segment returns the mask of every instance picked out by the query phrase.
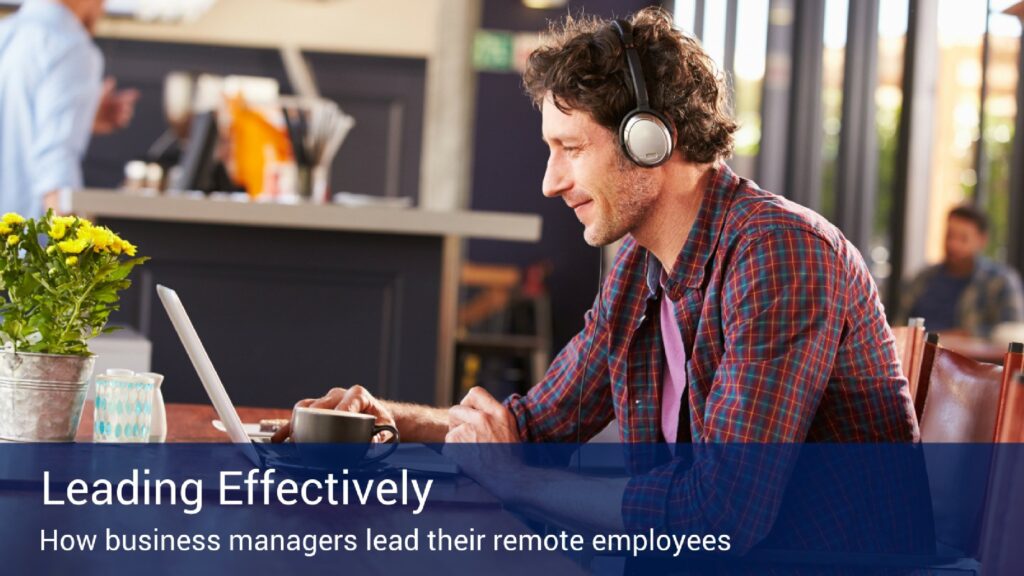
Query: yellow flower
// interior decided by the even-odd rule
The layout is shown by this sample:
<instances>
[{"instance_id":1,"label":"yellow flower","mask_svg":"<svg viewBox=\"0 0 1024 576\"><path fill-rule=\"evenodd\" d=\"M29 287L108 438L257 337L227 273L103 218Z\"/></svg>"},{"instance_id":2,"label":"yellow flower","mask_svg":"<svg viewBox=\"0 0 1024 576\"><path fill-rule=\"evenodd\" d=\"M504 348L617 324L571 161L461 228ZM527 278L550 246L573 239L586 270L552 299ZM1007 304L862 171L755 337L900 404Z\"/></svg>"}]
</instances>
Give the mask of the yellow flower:
<instances>
[{"instance_id":1,"label":"yellow flower","mask_svg":"<svg viewBox=\"0 0 1024 576\"><path fill-rule=\"evenodd\" d=\"M78 239L61 241L57 245L61 252L69 254L79 254L88 247L88 241L80 238Z\"/></svg>"},{"instance_id":2,"label":"yellow flower","mask_svg":"<svg viewBox=\"0 0 1024 576\"><path fill-rule=\"evenodd\" d=\"M69 266L72 266L78 263L78 256L70 256L65 259L65 264Z\"/></svg>"},{"instance_id":3,"label":"yellow flower","mask_svg":"<svg viewBox=\"0 0 1024 576\"><path fill-rule=\"evenodd\" d=\"M12 235L7 238L7 245L10 246L14 246L20 242L20 237L16 235Z\"/></svg>"},{"instance_id":4,"label":"yellow flower","mask_svg":"<svg viewBox=\"0 0 1024 576\"><path fill-rule=\"evenodd\" d=\"M105 227L88 225L80 228L78 232L78 239L85 240L92 244L94 252L100 252L109 248L114 242L116 237L112 231Z\"/></svg>"},{"instance_id":5,"label":"yellow flower","mask_svg":"<svg viewBox=\"0 0 1024 576\"><path fill-rule=\"evenodd\" d=\"M22 224L26 221L22 216L16 213L9 212L3 215L2 218L3 223L10 225L17 225Z\"/></svg>"},{"instance_id":6,"label":"yellow flower","mask_svg":"<svg viewBox=\"0 0 1024 576\"><path fill-rule=\"evenodd\" d=\"M4 223L0 223L0 235L5 235L9 234L13 231L12 230L10 226Z\"/></svg>"},{"instance_id":7,"label":"yellow flower","mask_svg":"<svg viewBox=\"0 0 1024 576\"><path fill-rule=\"evenodd\" d=\"M71 227L74 223L77 217L71 216L60 216L52 218L53 224L59 224L65 227Z\"/></svg>"},{"instance_id":8,"label":"yellow flower","mask_svg":"<svg viewBox=\"0 0 1024 576\"><path fill-rule=\"evenodd\" d=\"M61 240L65 235L67 231L67 225L62 222L56 221L51 225L49 233L50 237L56 240Z\"/></svg>"},{"instance_id":9,"label":"yellow flower","mask_svg":"<svg viewBox=\"0 0 1024 576\"><path fill-rule=\"evenodd\" d=\"M122 240L123 248L123 252L128 256L133 257L136 255L137 247L126 240Z\"/></svg>"},{"instance_id":10,"label":"yellow flower","mask_svg":"<svg viewBox=\"0 0 1024 576\"><path fill-rule=\"evenodd\" d=\"M51 244L46 249L46 254L49 255L53 254L56 250L57 248L55 245Z\"/></svg>"}]
</instances>

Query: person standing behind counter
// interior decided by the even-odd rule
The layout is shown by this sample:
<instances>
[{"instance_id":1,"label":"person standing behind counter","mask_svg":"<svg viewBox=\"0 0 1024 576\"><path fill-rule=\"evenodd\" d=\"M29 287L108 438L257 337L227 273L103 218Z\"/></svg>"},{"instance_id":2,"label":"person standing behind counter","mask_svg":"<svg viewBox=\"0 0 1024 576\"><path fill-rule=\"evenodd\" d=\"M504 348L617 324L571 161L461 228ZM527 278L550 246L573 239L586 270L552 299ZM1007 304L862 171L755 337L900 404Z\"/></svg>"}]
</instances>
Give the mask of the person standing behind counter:
<instances>
[{"instance_id":1,"label":"person standing behind counter","mask_svg":"<svg viewBox=\"0 0 1024 576\"><path fill-rule=\"evenodd\" d=\"M28 216L39 216L49 208L57 208L59 191L83 187L81 164L91 134L108 134L124 127L130 122L138 95L136 90L117 91L114 79L103 79L104 57L92 39L96 23L103 14L105 0L27 0L18 11L0 22L0 212L15 212Z\"/></svg>"}]
</instances>

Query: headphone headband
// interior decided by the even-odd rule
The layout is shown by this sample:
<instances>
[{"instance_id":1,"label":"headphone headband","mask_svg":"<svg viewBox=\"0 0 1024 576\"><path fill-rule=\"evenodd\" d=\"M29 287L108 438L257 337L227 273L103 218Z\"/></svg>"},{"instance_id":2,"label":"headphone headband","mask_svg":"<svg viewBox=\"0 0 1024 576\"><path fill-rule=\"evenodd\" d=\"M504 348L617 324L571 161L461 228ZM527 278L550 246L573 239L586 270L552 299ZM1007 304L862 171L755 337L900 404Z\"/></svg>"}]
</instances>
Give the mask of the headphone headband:
<instances>
[{"instance_id":1,"label":"headphone headband","mask_svg":"<svg viewBox=\"0 0 1024 576\"><path fill-rule=\"evenodd\" d=\"M633 86L636 99L636 108L642 110L649 110L649 103L645 81L643 77L639 56L634 44L631 24L625 20L617 19L612 21L612 25L617 32L622 42L628 64L629 74Z\"/></svg>"},{"instance_id":2,"label":"headphone headband","mask_svg":"<svg viewBox=\"0 0 1024 576\"><path fill-rule=\"evenodd\" d=\"M634 44L632 25L628 22L623 20L614 20L610 23L616 31L622 44L637 105L624 116L620 124L618 133L620 146L627 157L638 166L650 168L663 164L671 157L674 147L674 138L668 122L662 115L650 108L644 75L639 55Z\"/></svg>"}]
</instances>

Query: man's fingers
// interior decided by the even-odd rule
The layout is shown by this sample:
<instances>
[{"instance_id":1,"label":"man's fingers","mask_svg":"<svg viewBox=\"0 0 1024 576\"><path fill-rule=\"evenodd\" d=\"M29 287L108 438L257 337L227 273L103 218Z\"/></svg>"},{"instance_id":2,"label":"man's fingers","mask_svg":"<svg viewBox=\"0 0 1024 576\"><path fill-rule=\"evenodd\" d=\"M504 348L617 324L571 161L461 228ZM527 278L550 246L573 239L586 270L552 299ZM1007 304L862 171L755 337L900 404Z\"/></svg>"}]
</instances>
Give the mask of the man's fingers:
<instances>
[{"instance_id":1,"label":"man's fingers","mask_svg":"<svg viewBox=\"0 0 1024 576\"><path fill-rule=\"evenodd\" d=\"M308 407L333 409L340 401L347 391L345 388L333 388L322 397L314 400L309 404L307 404Z\"/></svg>"},{"instance_id":2,"label":"man's fingers","mask_svg":"<svg viewBox=\"0 0 1024 576\"><path fill-rule=\"evenodd\" d=\"M463 420L461 420L458 413L454 413L450 407L448 413L448 425L449 431L453 430L459 426L465 423Z\"/></svg>"},{"instance_id":3,"label":"man's fingers","mask_svg":"<svg viewBox=\"0 0 1024 576\"><path fill-rule=\"evenodd\" d=\"M338 403L335 409L349 412L369 414L377 417L378 421L383 421L389 424L392 423L390 415L381 410L379 405L374 400L373 396L362 386L356 385L349 389Z\"/></svg>"},{"instance_id":4,"label":"man's fingers","mask_svg":"<svg viewBox=\"0 0 1024 576\"><path fill-rule=\"evenodd\" d=\"M271 442L278 443L285 441L290 436L291 430L291 420L290 420L275 432L271 438ZM297 408L311 406L315 401L315 399L305 399L299 401L294 405L293 410Z\"/></svg>"},{"instance_id":5,"label":"man's fingers","mask_svg":"<svg viewBox=\"0 0 1024 576\"><path fill-rule=\"evenodd\" d=\"M300 400L294 408L309 407L368 414L375 416L378 423L394 425L395 423L390 413L380 404L373 397L366 389L357 385L350 388L333 388L320 398ZM275 433L272 437L272 442L281 442L289 437L291 430L291 421Z\"/></svg>"},{"instance_id":6,"label":"man's fingers","mask_svg":"<svg viewBox=\"0 0 1024 576\"><path fill-rule=\"evenodd\" d=\"M357 385L347 390L337 405L337 409L340 410L355 412L362 412L368 403L368 392L360 386Z\"/></svg>"},{"instance_id":7,"label":"man's fingers","mask_svg":"<svg viewBox=\"0 0 1024 576\"><path fill-rule=\"evenodd\" d=\"M464 405L456 405L449 408L449 415L452 422L458 422L459 424L450 427L452 430L460 425L471 425L482 426L486 424L486 416L484 412Z\"/></svg>"},{"instance_id":8,"label":"man's fingers","mask_svg":"<svg viewBox=\"0 0 1024 576\"><path fill-rule=\"evenodd\" d=\"M462 400L461 405L479 410L486 413L496 416L502 415L507 409L499 402L484 388L478 386L471 389Z\"/></svg>"},{"instance_id":9,"label":"man's fingers","mask_svg":"<svg viewBox=\"0 0 1024 576\"><path fill-rule=\"evenodd\" d=\"M465 427L460 425L452 428L446 435L445 439L445 443L461 443L466 441L466 431Z\"/></svg>"},{"instance_id":10,"label":"man's fingers","mask_svg":"<svg viewBox=\"0 0 1024 576\"><path fill-rule=\"evenodd\" d=\"M285 441L290 435L291 431L291 421L282 426L275 432L271 438L271 443L281 443Z\"/></svg>"},{"instance_id":11,"label":"man's fingers","mask_svg":"<svg viewBox=\"0 0 1024 576\"><path fill-rule=\"evenodd\" d=\"M118 100L124 103L134 104L134 102L138 100L142 93L137 89L125 89L118 92L117 95Z\"/></svg>"}]
</instances>

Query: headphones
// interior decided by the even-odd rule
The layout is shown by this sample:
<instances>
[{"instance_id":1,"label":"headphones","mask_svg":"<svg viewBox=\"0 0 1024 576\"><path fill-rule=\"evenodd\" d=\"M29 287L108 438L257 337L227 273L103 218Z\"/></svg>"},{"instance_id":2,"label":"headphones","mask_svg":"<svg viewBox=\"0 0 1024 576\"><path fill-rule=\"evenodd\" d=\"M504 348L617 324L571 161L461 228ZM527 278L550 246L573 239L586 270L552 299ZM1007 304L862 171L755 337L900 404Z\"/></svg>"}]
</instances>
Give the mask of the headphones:
<instances>
[{"instance_id":1,"label":"headphones","mask_svg":"<svg viewBox=\"0 0 1024 576\"><path fill-rule=\"evenodd\" d=\"M664 116L650 108L641 62L633 41L632 26L624 20L613 20L611 23L622 43L636 100L636 107L626 114L620 124L619 131L619 142L624 152L636 165L647 168L659 166L669 159L675 147L673 135Z\"/></svg>"}]
</instances>

